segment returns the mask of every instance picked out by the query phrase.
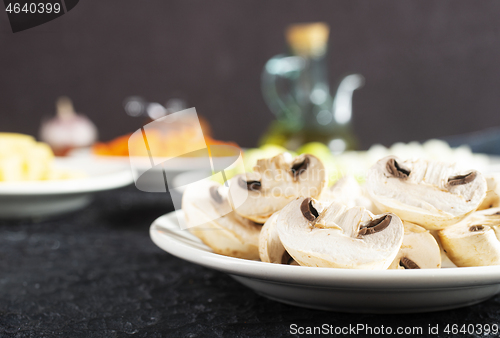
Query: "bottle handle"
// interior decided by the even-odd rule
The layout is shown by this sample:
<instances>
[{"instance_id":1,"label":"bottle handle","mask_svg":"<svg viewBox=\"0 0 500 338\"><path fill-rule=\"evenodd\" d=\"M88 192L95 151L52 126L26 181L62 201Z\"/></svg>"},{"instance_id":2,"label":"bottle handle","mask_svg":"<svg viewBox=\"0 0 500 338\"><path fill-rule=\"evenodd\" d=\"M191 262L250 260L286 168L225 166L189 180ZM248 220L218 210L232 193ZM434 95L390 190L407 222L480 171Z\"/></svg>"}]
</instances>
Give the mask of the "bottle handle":
<instances>
[{"instance_id":1,"label":"bottle handle","mask_svg":"<svg viewBox=\"0 0 500 338\"><path fill-rule=\"evenodd\" d=\"M298 121L301 113L300 107L291 93L284 93L279 91L278 82L281 79L290 80L299 76L300 71L304 68L305 61L302 57L298 56L277 55L267 61L262 74L261 81L262 90L264 99L270 110L276 115L278 119L284 119L288 121Z\"/></svg>"},{"instance_id":2,"label":"bottle handle","mask_svg":"<svg viewBox=\"0 0 500 338\"><path fill-rule=\"evenodd\" d=\"M332 111L334 115L334 119L338 124L342 125L347 123L351 121L352 113L352 98L354 90L361 88L365 82L365 78L360 74L350 74L342 79L337 90L333 103Z\"/></svg>"}]
</instances>

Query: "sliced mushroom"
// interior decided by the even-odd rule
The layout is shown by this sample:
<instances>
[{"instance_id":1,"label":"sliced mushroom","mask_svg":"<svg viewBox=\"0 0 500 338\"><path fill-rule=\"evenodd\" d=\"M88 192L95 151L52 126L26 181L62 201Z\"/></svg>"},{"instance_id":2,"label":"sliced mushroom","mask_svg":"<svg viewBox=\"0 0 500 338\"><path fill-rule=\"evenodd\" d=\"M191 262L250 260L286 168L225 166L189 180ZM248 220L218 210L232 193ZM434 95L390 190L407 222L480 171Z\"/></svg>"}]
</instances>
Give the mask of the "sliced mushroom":
<instances>
[{"instance_id":1,"label":"sliced mushroom","mask_svg":"<svg viewBox=\"0 0 500 338\"><path fill-rule=\"evenodd\" d=\"M276 221L276 225L281 242L286 250L299 265L322 267L361 269L386 269L394 259L402 243L404 231L402 221L394 214L374 215L362 207L348 208L344 205L336 202L326 205L314 199L301 197L290 203L281 210ZM317 215L312 220L310 215Z\"/></svg>"},{"instance_id":2,"label":"sliced mushroom","mask_svg":"<svg viewBox=\"0 0 500 338\"><path fill-rule=\"evenodd\" d=\"M261 261L279 264L287 264L291 258L280 241L276 226L276 222L278 218L279 212L276 212L269 218L263 226L259 238L259 253Z\"/></svg>"},{"instance_id":3,"label":"sliced mushroom","mask_svg":"<svg viewBox=\"0 0 500 338\"><path fill-rule=\"evenodd\" d=\"M378 211L371 200L366 195L362 188L354 177L350 175L346 175L341 178L330 188L324 189L319 199L322 202L328 204L334 201L342 203L348 207L361 206L374 213L378 213Z\"/></svg>"},{"instance_id":4,"label":"sliced mushroom","mask_svg":"<svg viewBox=\"0 0 500 338\"><path fill-rule=\"evenodd\" d=\"M306 156L305 157L300 159L297 161L295 161L290 169L291 170L291 174L294 178L296 180L307 170L310 163L310 157Z\"/></svg>"},{"instance_id":5,"label":"sliced mushroom","mask_svg":"<svg viewBox=\"0 0 500 338\"><path fill-rule=\"evenodd\" d=\"M448 185L451 186L464 185L470 183L474 181L477 175L477 172L473 171L470 172L462 175L458 175L454 176L448 178Z\"/></svg>"},{"instance_id":6,"label":"sliced mushroom","mask_svg":"<svg viewBox=\"0 0 500 338\"><path fill-rule=\"evenodd\" d=\"M424 228L409 222L403 222L404 228L404 235L402 244L396 257L388 269L416 269L439 268L441 267L441 255L439 245L431 233Z\"/></svg>"},{"instance_id":7,"label":"sliced mushroom","mask_svg":"<svg viewBox=\"0 0 500 338\"><path fill-rule=\"evenodd\" d=\"M439 230L430 230L430 232L435 239L438 244L440 250L441 260L441 268L455 268L457 267L450 259L444 249L440 239L439 236Z\"/></svg>"},{"instance_id":8,"label":"sliced mushroom","mask_svg":"<svg viewBox=\"0 0 500 338\"><path fill-rule=\"evenodd\" d=\"M388 172L388 173L394 177L401 179L406 179L410 176L411 170L406 167L402 165L394 158L390 158L386 163L386 168Z\"/></svg>"},{"instance_id":9,"label":"sliced mushroom","mask_svg":"<svg viewBox=\"0 0 500 338\"><path fill-rule=\"evenodd\" d=\"M467 218L452 226L438 232L439 237L445 251L453 263L460 267L500 265L500 208L495 208L475 212Z\"/></svg>"},{"instance_id":10,"label":"sliced mushroom","mask_svg":"<svg viewBox=\"0 0 500 338\"><path fill-rule=\"evenodd\" d=\"M243 217L259 223L265 223L272 214L280 210L289 202L300 196L318 197L327 184L327 174L325 168L319 159L312 155L306 154L301 155L293 160L287 160L284 153L271 158L258 160L253 172L233 177L229 183L232 196L246 196L245 201L236 207L235 211Z\"/></svg>"},{"instance_id":11,"label":"sliced mushroom","mask_svg":"<svg viewBox=\"0 0 500 338\"><path fill-rule=\"evenodd\" d=\"M199 238L216 253L228 256L249 259L259 259L259 254L258 239L262 226L251 221L243 218L233 211L226 195L222 192L219 184L215 182L205 180L189 186L184 193L182 201L182 206L189 231Z\"/></svg>"},{"instance_id":12,"label":"sliced mushroom","mask_svg":"<svg viewBox=\"0 0 500 338\"><path fill-rule=\"evenodd\" d=\"M497 174L493 175L486 176L487 188L487 192L485 198L477 210L481 210L491 208L495 208L500 207L500 175Z\"/></svg>"},{"instance_id":13,"label":"sliced mushroom","mask_svg":"<svg viewBox=\"0 0 500 338\"><path fill-rule=\"evenodd\" d=\"M486 195L486 182L482 174L474 170L460 171L452 164L426 160L402 161L392 155L380 160L369 169L367 176L367 190L376 206L383 212L392 212L398 215L403 220L418 224L430 230L439 230L458 222L477 209Z\"/></svg>"},{"instance_id":14,"label":"sliced mushroom","mask_svg":"<svg viewBox=\"0 0 500 338\"><path fill-rule=\"evenodd\" d=\"M362 238L362 237L380 232L388 227L392 220L392 216L387 214L381 217L367 222L359 228L358 235L357 233L357 238Z\"/></svg>"}]
</instances>

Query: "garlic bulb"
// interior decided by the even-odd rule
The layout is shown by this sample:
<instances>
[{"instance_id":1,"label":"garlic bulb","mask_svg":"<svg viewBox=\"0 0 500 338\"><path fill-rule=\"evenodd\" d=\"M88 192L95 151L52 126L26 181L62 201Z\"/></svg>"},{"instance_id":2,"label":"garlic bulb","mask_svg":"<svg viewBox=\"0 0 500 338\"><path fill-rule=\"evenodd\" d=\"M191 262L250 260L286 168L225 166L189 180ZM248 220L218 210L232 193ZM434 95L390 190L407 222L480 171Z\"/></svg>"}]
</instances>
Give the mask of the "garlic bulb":
<instances>
[{"instance_id":1,"label":"garlic bulb","mask_svg":"<svg viewBox=\"0 0 500 338\"><path fill-rule=\"evenodd\" d=\"M40 131L40 139L44 142L50 145L56 156L63 156L73 149L87 147L93 144L97 139L98 134L96 126L84 115L75 113L71 100L67 97L61 97L56 101L57 111L56 116L42 123Z\"/></svg>"}]
</instances>

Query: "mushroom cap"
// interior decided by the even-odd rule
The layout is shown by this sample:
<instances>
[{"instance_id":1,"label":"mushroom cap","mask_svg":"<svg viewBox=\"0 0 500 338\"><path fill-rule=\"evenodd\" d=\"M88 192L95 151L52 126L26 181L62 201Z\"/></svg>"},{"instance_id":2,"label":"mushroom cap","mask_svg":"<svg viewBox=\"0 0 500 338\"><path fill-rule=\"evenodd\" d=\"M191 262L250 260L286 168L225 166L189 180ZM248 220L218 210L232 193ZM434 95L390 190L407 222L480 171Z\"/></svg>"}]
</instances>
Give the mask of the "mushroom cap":
<instances>
[{"instance_id":1,"label":"mushroom cap","mask_svg":"<svg viewBox=\"0 0 500 338\"><path fill-rule=\"evenodd\" d=\"M342 204L335 202L329 205L324 205L315 199L300 197L288 204L279 214L276 225L281 242L290 255L301 265L310 266L359 269L387 269L398 252L402 242L404 231L402 221L394 214L374 215L362 207L348 208Z\"/></svg>"},{"instance_id":2,"label":"mushroom cap","mask_svg":"<svg viewBox=\"0 0 500 338\"><path fill-rule=\"evenodd\" d=\"M323 203L329 204L335 201L343 204L348 207L361 206L374 213L378 211L369 197L365 195L365 192L356 179L351 175L346 175L341 178L331 187L324 189L319 199Z\"/></svg>"},{"instance_id":3,"label":"mushroom cap","mask_svg":"<svg viewBox=\"0 0 500 338\"><path fill-rule=\"evenodd\" d=\"M456 169L455 165L434 161L424 160L402 161L392 155L380 160L369 169L367 176L367 190L376 206L382 211L395 213L403 220L418 224L430 230L439 230L458 222L477 209L486 195L486 182L482 174L473 170L463 171Z\"/></svg>"},{"instance_id":4,"label":"mushroom cap","mask_svg":"<svg viewBox=\"0 0 500 338\"><path fill-rule=\"evenodd\" d=\"M220 185L216 182L204 180L189 186L184 193L182 201L182 206L189 231L199 238L216 253L228 256L249 259L259 259L258 244L259 234L262 226L239 216L233 211L226 195Z\"/></svg>"},{"instance_id":5,"label":"mushroom cap","mask_svg":"<svg viewBox=\"0 0 500 338\"><path fill-rule=\"evenodd\" d=\"M404 235L402 244L396 257L388 269L416 269L437 268L441 268L441 254L439 246L436 240L430 232L424 228L413 223L404 221Z\"/></svg>"},{"instance_id":6,"label":"mushroom cap","mask_svg":"<svg viewBox=\"0 0 500 338\"><path fill-rule=\"evenodd\" d=\"M485 177L487 185L487 191L486 196L481 204L478 208L478 210L484 210L484 209L500 207L500 174L495 174L493 175L489 175Z\"/></svg>"},{"instance_id":7,"label":"mushroom cap","mask_svg":"<svg viewBox=\"0 0 500 338\"><path fill-rule=\"evenodd\" d=\"M258 160L253 172L235 176L229 182L230 192L234 197L247 195L246 199L234 209L241 216L258 223L265 223L272 214L280 210L291 201L300 196L317 197L327 185L327 172L321 161L313 155L303 154L292 160L288 160L283 153L271 158Z\"/></svg>"},{"instance_id":8,"label":"mushroom cap","mask_svg":"<svg viewBox=\"0 0 500 338\"><path fill-rule=\"evenodd\" d=\"M439 237L444 249L451 261L459 267L480 266L500 265L500 208L494 208L475 212L467 218L456 224L438 232Z\"/></svg>"},{"instance_id":9,"label":"mushroom cap","mask_svg":"<svg viewBox=\"0 0 500 338\"><path fill-rule=\"evenodd\" d=\"M259 236L259 253L261 261L266 262L280 264L287 264L290 258L289 254L287 252L282 244L277 230L276 223L279 215L279 211L271 216L266 222L263 226Z\"/></svg>"}]
</instances>

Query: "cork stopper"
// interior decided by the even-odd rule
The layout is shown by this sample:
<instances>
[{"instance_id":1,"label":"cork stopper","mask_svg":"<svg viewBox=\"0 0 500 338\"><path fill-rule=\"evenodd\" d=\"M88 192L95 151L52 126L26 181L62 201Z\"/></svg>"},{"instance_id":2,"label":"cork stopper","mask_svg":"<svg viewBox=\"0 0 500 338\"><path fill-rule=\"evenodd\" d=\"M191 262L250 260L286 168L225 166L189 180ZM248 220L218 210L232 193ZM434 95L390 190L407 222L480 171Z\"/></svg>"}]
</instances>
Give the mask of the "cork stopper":
<instances>
[{"instance_id":1,"label":"cork stopper","mask_svg":"<svg viewBox=\"0 0 500 338\"><path fill-rule=\"evenodd\" d=\"M329 35L329 26L325 23L318 22L318 23L295 24L290 26L286 29L286 40L294 53L301 56L318 56L324 54L326 51L327 43Z\"/></svg>"}]
</instances>

